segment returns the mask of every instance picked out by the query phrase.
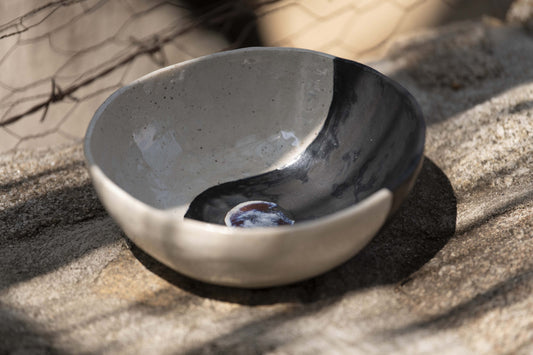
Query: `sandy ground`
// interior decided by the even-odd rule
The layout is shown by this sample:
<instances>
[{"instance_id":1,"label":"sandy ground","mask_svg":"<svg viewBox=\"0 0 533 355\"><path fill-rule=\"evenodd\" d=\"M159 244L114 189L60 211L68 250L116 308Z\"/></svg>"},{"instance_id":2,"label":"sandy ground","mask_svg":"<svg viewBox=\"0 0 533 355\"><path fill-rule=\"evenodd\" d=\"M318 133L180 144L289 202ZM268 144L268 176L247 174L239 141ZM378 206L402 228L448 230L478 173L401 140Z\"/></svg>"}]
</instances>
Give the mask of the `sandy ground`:
<instances>
[{"instance_id":1,"label":"sandy ground","mask_svg":"<svg viewBox=\"0 0 533 355\"><path fill-rule=\"evenodd\" d=\"M529 354L533 352L533 138L533 39L524 30L490 21L458 24L405 39L387 59L373 65L403 83L419 101L429 123L424 166L412 193L394 218L363 251L343 265L319 277L290 286L261 290L239 290L202 284L171 271L129 243L98 202L85 169L80 145L49 151L23 151L0 157L0 348L0 353L186 353L190 354L249 353L287 354L291 353L496 354L506 353Z\"/></svg>"}]
</instances>

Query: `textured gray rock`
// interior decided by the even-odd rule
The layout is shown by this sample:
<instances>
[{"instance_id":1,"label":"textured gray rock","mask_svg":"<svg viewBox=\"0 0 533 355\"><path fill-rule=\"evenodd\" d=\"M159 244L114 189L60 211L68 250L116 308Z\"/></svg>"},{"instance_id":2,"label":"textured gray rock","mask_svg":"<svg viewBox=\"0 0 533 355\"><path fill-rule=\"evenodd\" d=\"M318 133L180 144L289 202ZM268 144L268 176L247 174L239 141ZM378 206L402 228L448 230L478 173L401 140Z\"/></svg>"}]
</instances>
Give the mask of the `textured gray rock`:
<instances>
[{"instance_id":1,"label":"textured gray rock","mask_svg":"<svg viewBox=\"0 0 533 355\"><path fill-rule=\"evenodd\" d=\"M456 25L405 40L388 59L374 65L401 81L417 97L428 120L426 159L414 190L397 214L362 252L332 272L298 284L263 290L240 290L201 284L169 270L129 243L100 205L90 184L80 146L51 151L28 151L0 157L0 345L0 353L200 353L407 353L533 353L533 132L533 39L518 28L478 22Z\"/></svg>"}]
</instances>

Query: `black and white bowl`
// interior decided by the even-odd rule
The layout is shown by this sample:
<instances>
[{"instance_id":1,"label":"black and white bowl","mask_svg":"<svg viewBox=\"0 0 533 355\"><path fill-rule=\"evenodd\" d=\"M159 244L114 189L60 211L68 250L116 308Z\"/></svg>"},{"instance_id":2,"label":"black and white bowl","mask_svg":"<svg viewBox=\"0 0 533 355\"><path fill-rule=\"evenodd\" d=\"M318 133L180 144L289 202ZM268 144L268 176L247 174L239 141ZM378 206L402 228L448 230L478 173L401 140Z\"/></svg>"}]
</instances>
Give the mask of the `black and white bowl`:
<instances>
[{"instance_id":1,"label":"black and white bowl","mask_svg":"<svg viewBox=\"0 0 533 355\"><path fill-rule=\"evenodd\" d=\"M422 162L426 126L416 102L408 92L392 80L364 65L313 51L289 48L249 48L211 55L158 70L117 91L99 108L89 126L85 140L85 153L93 183L103 204L131 240L152 256L181 273L210 283L243 287L261 287L285 284L311 277L331 269L353 256L372 238L405 197L412 186Z\"/></svg>"}]
</instances>

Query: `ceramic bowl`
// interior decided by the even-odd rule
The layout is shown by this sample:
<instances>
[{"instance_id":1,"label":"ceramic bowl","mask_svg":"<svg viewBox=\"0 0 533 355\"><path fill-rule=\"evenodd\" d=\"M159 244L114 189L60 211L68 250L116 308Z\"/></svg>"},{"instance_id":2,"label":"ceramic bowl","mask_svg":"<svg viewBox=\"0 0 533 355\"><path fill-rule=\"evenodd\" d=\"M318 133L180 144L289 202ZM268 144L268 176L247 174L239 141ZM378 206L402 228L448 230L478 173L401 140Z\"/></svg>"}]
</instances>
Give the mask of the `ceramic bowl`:
<instances>
[{"instance_id":1,"label":"ceramic bowl","mask_svg":"<svg viewBox=\"0 0 533 355\"><path fill-rule=\"evenodd\" d=\"M425 135L424 120L413 97L398 84L367 66L318 52L291 48L248 48L215 54L168 67L150 74L113 93L96 112L86 133L85 154L93 184L104 206L130 239L148 254L181 273L209 283L241 287L262 287L286 284L311 277L329 270L355 255L378 231L408 193L421 166ZM229 219L231 209L238 212ZM228 220L242 218L234 224Z\"/></svg>"}]
</instances>

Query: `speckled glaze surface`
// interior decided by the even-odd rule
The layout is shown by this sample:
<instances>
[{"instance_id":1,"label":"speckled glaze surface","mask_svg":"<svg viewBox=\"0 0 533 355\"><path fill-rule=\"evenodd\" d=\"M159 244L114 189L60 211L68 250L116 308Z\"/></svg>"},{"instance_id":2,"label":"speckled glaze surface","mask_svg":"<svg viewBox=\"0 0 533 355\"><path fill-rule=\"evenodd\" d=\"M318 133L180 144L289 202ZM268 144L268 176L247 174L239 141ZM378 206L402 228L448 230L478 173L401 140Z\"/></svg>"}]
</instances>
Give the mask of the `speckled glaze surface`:
<instances>
[{"instance_id":1,"label":"speckled glaze surface","mask_svg":"<svg viewBox=\"0 0 533 355\"><path fill-rule=\"evenodd\" d=\"M401 86L366 66L317 52L288 48L248 48L215 54L159 70L115 92L96 112L86 134L85 153L93 183L104 206L133 242L160 261L188 276L211 283L241 287L266 287L298 281L324 272L349 259L369 241L404 198L414 181L423 156L425 124L415 101ZM228 212L251 201L263 201L270 214L286 213L294 223L274 227L238 228L226 226Z\"/></svg>"}]
</instances>

